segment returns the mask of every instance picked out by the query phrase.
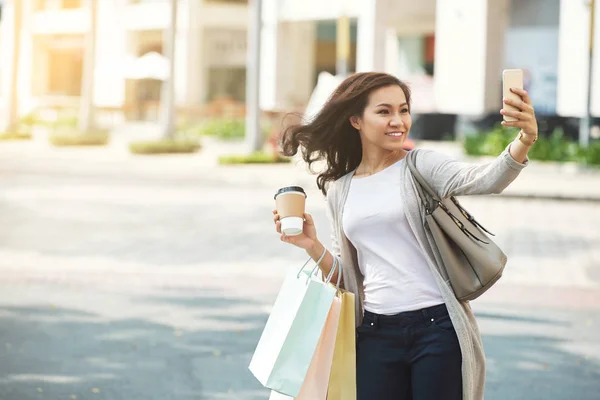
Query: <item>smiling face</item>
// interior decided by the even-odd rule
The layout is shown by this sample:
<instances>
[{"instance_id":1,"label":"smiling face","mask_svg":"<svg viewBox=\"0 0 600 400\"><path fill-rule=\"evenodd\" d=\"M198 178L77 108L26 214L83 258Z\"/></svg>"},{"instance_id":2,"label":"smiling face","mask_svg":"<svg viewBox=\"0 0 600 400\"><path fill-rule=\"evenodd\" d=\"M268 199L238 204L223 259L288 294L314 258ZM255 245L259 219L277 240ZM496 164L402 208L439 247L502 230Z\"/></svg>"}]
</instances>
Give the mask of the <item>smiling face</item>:
<instances>
[{"instance_id":1,"label":"smiling face","mask_svg":"<svg viewBox=\"0 0 600 400\"><path fill-rule=\"evenodd\" d=\"M359 131L363 145L363 151L368 150L374 146L386 151L401 151L404 143L408 135L412 122L409 105L407 102L406 96L402 88L397 85L391 85L377 89L370 93L367 105L361 117L351 117L350 121L353 127Z\"/></svg>"}]
</instances>

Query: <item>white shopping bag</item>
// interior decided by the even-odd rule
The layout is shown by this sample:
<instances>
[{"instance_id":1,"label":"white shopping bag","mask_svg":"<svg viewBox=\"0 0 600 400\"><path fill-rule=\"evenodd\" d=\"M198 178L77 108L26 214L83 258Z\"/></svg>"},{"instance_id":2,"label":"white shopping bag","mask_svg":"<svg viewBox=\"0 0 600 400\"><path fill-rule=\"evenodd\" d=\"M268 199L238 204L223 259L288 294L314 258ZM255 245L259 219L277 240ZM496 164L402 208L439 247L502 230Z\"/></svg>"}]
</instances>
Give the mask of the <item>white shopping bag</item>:
<instances>
[{"instance_id":1,"label":"white shopping bag","mask_svg":"<svg viewBox=\"0 0 600 400\"><path fill-rule=\"evenodd\" d=\"M299 393L314 354L334 299L337 289L328 283L333 271L325 282L318 278L315 273L318 269L318 265L311 271L305 271L304 267L310 262L310 258L300 271L296 269L290 271L286 277L275 302L250 364L249 369L262 385L279 393L287 396L296 397Z\"/></svg>"}]
</instances>

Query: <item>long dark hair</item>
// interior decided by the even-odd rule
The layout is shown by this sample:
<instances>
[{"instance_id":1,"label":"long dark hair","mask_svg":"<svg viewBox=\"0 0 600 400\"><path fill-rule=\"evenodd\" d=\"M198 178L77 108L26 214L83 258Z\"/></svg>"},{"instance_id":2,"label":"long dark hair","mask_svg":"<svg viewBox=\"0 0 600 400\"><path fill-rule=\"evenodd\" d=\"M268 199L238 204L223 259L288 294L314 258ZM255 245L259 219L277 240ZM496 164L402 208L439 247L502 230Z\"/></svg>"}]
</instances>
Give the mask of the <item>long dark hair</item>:
<instances>
[{"instance_id":1,"label":"long dark hair","mask_svg":"<svg viewBox=\"0 0 600 400\"><path fill-rule=\"evenodd\" d=\"M314 162L326 160L326 170L318 174L317 181L318 188L326 195L328 183L337 179L356 169L360 164L362 157L362 148L360 136L349 120L351 116L362 116L368 102L368 98L371 92L380 88L393 85L399 85L404 93L410 111L410 89L405 83L390 74L369 72L354 74L345 79L336 89L320 111L311 121L290 126L285 129L282 135L282 153L287 156L294 156L301 147L302 157L312 171L311 167Z\"/></svg>"}]
</instances>

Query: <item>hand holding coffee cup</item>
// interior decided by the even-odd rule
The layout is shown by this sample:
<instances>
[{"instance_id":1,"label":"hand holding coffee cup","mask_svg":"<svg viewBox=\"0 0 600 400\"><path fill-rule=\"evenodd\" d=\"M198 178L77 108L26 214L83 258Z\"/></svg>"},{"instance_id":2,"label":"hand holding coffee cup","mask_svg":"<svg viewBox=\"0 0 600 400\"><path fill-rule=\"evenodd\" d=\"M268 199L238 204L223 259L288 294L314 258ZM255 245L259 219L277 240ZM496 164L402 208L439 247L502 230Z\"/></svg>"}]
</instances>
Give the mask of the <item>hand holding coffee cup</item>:
<instances>
[{"instance_id":1,"label":"hand holding coffee cup","mask_svg":"<svg viewBox=\"0 0 600 400\"><path fill-rule=\"evenodd\" d=\"M280 196L281 189L275 197L277 207L273 212L274 216L273 219L276 227L276 231L281 234L281 240L307 250L316 244L317 239L316 230L313 218L310 214L304 212L304 202L306 195L304 194L303 198L296 194L297 197L289 198L284 197L289 195ZM287 200L294 199L298 202L299 198L303 201L302 210L297 209L291 216L285 205L281 205L282 202L287 204ZM288 222L290 217L300 218L302 224L299 224L297 219L293 220L291 224ZM304 193L304 191L289 189L288 192L296 192ZM276 201L279 197L279 202Z\"/></svg>"},{"instance_id":2,"label":"hand holding coffee cup","mask_svg":"<svg viewBox=\"0 0 600 400\"><path fill-rule=\"evenodd\" d=\"M303 230L305 208L306 194L302 187L296 186L290 186L279 189L275 196L277 214L279 215L281 224L281 232L289 236L293 236L300 235Z\"/></svg>"}]
</instances>

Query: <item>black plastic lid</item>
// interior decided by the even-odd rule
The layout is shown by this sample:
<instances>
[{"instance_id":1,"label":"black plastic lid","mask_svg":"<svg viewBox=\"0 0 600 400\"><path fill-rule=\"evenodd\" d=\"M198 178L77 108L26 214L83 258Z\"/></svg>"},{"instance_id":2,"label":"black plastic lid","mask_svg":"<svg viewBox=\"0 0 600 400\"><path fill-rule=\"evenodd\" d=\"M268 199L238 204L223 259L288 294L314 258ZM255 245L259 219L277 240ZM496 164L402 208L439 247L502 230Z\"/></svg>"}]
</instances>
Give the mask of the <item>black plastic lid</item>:
<instances>
[{"instance_id":1,"label":"black plastic lid","mask_svg":"<svg viewBox=\"0 0 600 400\"><path fill-rule=\"evenodd\" d=\"M277 196L283 193L290 192L299 192L303 193L307 198L307 196L303 188L299 186L291 186L287 187L284 187L278 190L274 197L276 199Z\"/></svg>"}]
</instances>

